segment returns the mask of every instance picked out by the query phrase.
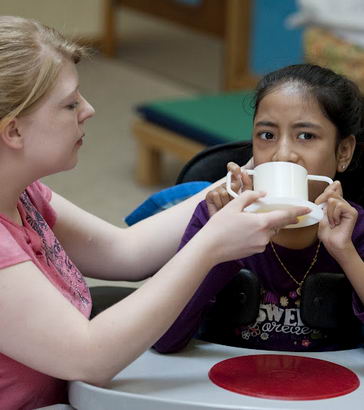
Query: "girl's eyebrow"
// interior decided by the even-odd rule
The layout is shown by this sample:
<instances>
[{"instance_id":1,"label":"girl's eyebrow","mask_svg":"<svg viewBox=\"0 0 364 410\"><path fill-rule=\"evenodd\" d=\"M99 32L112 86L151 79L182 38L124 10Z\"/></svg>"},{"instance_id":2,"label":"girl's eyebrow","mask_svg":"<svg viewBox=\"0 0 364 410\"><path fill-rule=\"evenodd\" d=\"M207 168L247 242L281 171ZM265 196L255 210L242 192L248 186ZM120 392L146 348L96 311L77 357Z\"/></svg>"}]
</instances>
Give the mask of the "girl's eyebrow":
<instances>
[{"instance_id":1,"label":"girl's eyebrow","mask_svg":"<svg viewBox=\"0 0 364 410\"><path fill-rule=\"evenodd\" d=\"M310 122L303 121L301 122L296 122L293 126L293 128L308 128L321 129L322 127L318 124ZM277 129L278 125L271 121L270 121L259 121L255 123L255 126L276 127Z\"/></svg>"},{"instance_id":2,"label":"girl's eyebrow","mask_svg":"<svg viewBox=\"0 0 364 410\"><path fill-rule=\"evenodd\" d=\"M255 126L261 126L272 127L276 127L278 126L274 123L270 121L257 121L259 122L255 123Z\"/></svg>"},{"instance_id":3,"label":"girl's eyebrow","mask_svg":"<svg viewBox=\"0 0 364 410\"><path fill-rule=\"evenodd\" d=\"M308 128L321 129L322 127L318 124L310 122L298 122L293 125L293 128Z\"/></svg>"}]
</instances>

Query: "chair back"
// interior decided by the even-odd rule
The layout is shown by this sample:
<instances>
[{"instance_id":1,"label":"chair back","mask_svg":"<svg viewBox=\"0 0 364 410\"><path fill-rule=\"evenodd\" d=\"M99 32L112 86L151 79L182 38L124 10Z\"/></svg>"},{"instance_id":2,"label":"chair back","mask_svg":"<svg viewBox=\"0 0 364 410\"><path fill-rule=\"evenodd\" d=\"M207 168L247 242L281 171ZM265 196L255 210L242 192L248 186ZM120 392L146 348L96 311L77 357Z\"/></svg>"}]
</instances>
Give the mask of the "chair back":
<instances>
[{"instance_id":1,"label":"chair back","mask_svg":"<svg viewBox=\"0 0 364 410\"><path fill-rule=\"evenodd\" d=\"M221 144L207 148L195 156L189 161L185 165L182 169L176 181L176 184L194 181L206 181L213 182L225 176L227 172L226 166L228 162L232 161L241 166L245 164L252 156L252 147L250 142L235 142L231 143Z\"/></svg>"}]
</instances>

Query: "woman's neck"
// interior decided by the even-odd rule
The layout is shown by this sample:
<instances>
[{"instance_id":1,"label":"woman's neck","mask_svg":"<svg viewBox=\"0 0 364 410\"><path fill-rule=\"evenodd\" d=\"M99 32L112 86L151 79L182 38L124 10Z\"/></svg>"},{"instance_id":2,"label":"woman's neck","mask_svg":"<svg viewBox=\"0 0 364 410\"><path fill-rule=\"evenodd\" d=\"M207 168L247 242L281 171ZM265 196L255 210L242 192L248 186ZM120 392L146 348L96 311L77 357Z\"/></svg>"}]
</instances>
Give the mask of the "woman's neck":
<instances>
[{"instance_id":1,"label":"woman's neck","mask_svg":"<svg viewBox=\"0 0 364 410\"><path fill-rule=\"evenodd\" d=\"M15 223L22 225L22 221L17 207L20 195L24 191L25 187L23 186L15 187L8 183L0 183L0 213Z\"/></svg>"},{"instance_id":2,"label":"woman's neck","mask_svg":"<svg viewBox=\"0 0 364 410\"><path fill-rule=\"evenodd\" d=\"M280 230L278 234L272 237L272 242L290 249L303 249L313 244L317 240L318 224L317 224L302 228L284 229Z\"/></svg>"}]
</instances>

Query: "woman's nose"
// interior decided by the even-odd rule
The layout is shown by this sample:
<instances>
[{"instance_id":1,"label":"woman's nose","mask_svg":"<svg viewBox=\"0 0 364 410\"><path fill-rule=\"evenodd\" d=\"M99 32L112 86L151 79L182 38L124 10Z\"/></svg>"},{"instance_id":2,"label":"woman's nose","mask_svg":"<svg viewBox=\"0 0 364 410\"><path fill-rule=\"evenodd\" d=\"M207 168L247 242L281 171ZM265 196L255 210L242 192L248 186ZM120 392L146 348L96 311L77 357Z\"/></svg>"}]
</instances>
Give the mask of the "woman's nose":
<instances>
[{"instance_id":1,"label":"woman's nose","mask_svg":"<svg viewBox=\"0 0 364 410\"><path fill-rule=\"evenodd\" d=\"M82 96L83 101L82 102L82 109L80 113L80 116L79 121L82 122L90 118L95 114L95 110L91 104L84 98Z\"/></svg>"}]
</instances>

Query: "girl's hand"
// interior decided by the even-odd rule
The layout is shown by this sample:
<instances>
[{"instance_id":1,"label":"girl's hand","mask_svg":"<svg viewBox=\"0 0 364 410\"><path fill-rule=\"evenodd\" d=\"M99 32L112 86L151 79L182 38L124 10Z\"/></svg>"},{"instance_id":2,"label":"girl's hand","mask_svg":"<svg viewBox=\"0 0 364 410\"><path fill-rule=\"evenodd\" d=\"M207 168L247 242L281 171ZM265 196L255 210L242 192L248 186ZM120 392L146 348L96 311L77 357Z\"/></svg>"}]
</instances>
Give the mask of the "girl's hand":
<instances>
[{"instance_id":1,"label":"girl's hand","mask_svg":"<svg viewBox=\"0 0 364 410\"><path fill-rule=\"evenodd\" d=\"M208 192L206 196L206 201L210 217L223 207L233 199L228 193L226 189L226 184L224 183L213 190ZM233 162L229 162L227 165L227 170L231 172L232 175L231 180L231 187L233 191L239 194L246 190L252 190L252 181L248 174L241 169L237 164ZM246 169L251 169L253 166L253 159L251 158L248 162L243 168Z\"/></svg>"},{"instance_id":2,"label":"girl's hand","mask_svg":"<svg viewBox=\"0 0 364 410\"><path fill-rule=\"evenodd\" d=\"M324 216L319 224L318 237L323 243L330 254L338 261L344 257L347 250L351 249L353 246L352 239L352 233L356 223L358 213L342 196L342 189L339 181L335 181L333 184L329 185L321 195L314 201L318 204L326 202L326 207L324 210Z\"/></svg>"}]
</instances>

